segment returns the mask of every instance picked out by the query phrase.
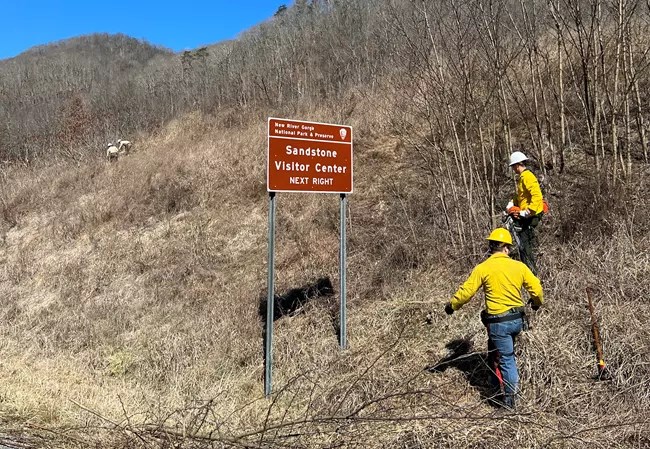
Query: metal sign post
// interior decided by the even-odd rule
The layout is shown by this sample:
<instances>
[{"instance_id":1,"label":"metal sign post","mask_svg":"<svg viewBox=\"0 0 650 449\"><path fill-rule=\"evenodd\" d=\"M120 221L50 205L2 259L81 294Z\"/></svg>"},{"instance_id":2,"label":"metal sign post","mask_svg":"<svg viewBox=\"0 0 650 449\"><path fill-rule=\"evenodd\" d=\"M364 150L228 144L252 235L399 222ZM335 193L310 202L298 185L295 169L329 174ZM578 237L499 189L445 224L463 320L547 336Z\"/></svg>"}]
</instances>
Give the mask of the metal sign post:
<instances>
[{"instance_id":1,"label":"metal sign post","mask_svg":"<svg viewBox=\"0 0 650 449\"><path fill-rule=\"evenodd\" d=\"M340 233L340 330L339 341L341 349L346 349L346 226L347 194L352 193L353 176L352 128L348 126L277 118L268 118L267 190L269 194L268 283L267 311L265 337L265 393L267 397L272 393L272 352L274 301L274 255L275 233L275 193L280 192L315 193L340 193L341 228Z\"/></svg>"},{"instance_id":2,"label":"metal sign post","mask_svg":"<svg viewBox=\"0 0 650 449\"><path fill-rule=\"evenodd\" d=\"M269 192L269 217L268 240L268 259L267 302L265 338L265 395L270 397L272 386L272 350L273 330L274 308L274 267L275 225L275 192Z\"/></svg>"},{"instance_id":3,"label":"metal sign post","mask_svg":"<svg viewBox=\"0 0 650 449\"><path fill-rule=\"evenodd\" d=\"M340 197L340 334L339 341L341 349L346 349L346 268L346 213L347 199L346 194L341 194Z\"/></svg>"}]
</instances>

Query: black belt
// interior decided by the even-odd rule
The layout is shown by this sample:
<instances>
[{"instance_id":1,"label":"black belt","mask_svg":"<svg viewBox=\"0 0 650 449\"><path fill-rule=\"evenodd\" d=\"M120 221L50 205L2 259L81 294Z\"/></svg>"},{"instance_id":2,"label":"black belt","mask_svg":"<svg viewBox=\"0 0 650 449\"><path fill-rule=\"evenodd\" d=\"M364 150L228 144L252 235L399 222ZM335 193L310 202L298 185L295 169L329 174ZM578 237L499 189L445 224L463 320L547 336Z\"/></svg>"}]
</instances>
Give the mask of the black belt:
<instances>
[{"instance_id":1,"label":"black belt","mask_svg":"<svg viewBox=\"0 0 650 449\"><path fill-rule=\"evenodd\" d=\"M524 307L520 307L516 308L510 308L507 312L500 314L495 315L491 315L484 311L481 312L481 320L484 325L505 322L523 318L525 316Z\"/></svg>"}]
</instances>

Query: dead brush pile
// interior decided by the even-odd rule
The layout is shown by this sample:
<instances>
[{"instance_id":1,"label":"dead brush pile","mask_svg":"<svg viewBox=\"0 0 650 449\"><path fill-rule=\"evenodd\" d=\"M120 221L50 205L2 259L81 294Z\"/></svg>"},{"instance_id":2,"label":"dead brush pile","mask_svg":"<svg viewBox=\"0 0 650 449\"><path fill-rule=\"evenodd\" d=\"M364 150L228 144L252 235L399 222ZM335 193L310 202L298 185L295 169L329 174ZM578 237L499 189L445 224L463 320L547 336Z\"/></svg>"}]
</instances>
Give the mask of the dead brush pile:
<instances>
[{"instance_id":1,"label":"dead brush pile","mask_svg":"<svg viewBox=\"0 0 650 449\"><path fill-rule=\"evenodd\" d=\"M263 339L259 303L266 285L267 200L264 177L266 123L224 127L218 120L192 115L169 126L164 132L139 145L140 151L112 165L102 161L7 169L2 178L1 312L0 415L9 440L39 446L42 437L60 447L269 447L306 448L547 447L647 447L650 443L650 303L646 292L650 279L650 235L644 215L649 200L631 186L601 191L584 173L570 171L556 178L551 214L540 228L543 255L539 258L548 305L532 317L532 329L520 338L519 351L522 393L516 413L500 413L488 404L485 333L479 321L480 297L449 318L442 307L482 254L483 229L475 231L479 242L456 250L444 241L438 205L424 186L424 178L403 163L405 150L397 137L373 134L360 127L355 148L355 193L349 198L349 351L339 351L336 333L337 297L314 299L295 314L275 321L273 397L263 398ZM328 275L338 291L338 198L334 195L285 195L278 196L276 269L278 294ZM607 362L614 379L598 383L584 288L593 285ZM462 358L428 371L452 352Z\"/></svg>"}]
</instances>

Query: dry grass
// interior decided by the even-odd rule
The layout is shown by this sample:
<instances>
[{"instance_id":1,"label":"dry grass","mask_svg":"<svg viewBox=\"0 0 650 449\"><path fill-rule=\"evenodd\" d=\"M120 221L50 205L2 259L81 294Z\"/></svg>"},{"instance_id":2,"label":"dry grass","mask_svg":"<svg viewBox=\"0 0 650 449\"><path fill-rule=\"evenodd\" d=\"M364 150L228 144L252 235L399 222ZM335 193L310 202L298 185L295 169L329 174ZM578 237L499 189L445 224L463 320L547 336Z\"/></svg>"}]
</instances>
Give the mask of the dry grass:
<instances>
[{"instance_id":1,"label":"dry grass","mask_svg":"<svg viewBox=\"0 0 650 449\"><path fill-rule=\"evenodd\" d=\"M533 318L533 327L519 342L522 394L517 414L500 414L485 401L483 354L486 337L478 319L479 299L449 319L441 308L481 254L454 253L436 238L433 204L415 181L420 176L403 169L398 139L366 132L360 123L355 150L355 193L350 197L348 351L339 351L335 327L337 300L313 300L300 314L275 321L274 396L263 398L262 324L257 310L266 285L267 198L264 184L265 120L255 120L256 125L222 127L219 120L193 115L172 124L162 133L138 144L138 151L114 165L92 160L79 166L8 167L0 182L3 204L0 286L2 327L0 333L0 416L11 437L32 446L67 447L352 447L375 448L468 447L648 447L650 399L650 308L646 288L650 279L650 236L640 217L615 220L603 213L595 227L569 222L575 204L573 183L589 182L579 176L558 180L565 192L542 229L544 254L541 261L548 305ZM279 195L277 227L277 286L279 293L329 275L338 291L338 198L333 195L285 195ZM594 284L606 357L613 374L613 382L597 382L584 287ZM447 356L446 344L458 339L469 341L477 354L469 365L433 373L423 369ZM424 321L429 310L434 314L430 325Z\"/></svg>"}]
</instances>

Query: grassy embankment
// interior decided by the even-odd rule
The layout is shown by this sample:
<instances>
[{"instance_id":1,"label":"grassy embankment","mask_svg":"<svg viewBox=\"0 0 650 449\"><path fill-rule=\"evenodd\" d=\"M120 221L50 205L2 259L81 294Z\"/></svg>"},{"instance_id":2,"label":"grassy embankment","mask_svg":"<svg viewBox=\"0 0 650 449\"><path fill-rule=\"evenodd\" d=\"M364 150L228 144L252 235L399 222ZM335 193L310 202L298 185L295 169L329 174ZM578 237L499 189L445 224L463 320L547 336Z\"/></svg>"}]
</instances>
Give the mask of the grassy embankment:
<instances>
[{"instance_id":1,"label":"grassy embankment","mask_svg":"<svg viewBox=\"0 0 650 449\"><path fill-rule=\"evenodd\" d=\"M257 311L266 287L267 200L264 175L266 122L262 116L238 127L225 127L217 120L192 115L172 124L159 134L136 143L136 152L112 165L102 160L6 168L1 181L3 206L0 283L1 309L0 416L7 434L45 435L67 446L164 447L169 438L196 444L303 447L584 447L643 447L650 444L648 431L650 416L650 305L646 290L650 277L649 234L642 220L598 212L610 197L589 193L590 180L576 153L567 173L554 179L553 210L541 229L547 306L533 318L533 328L519 340L522 394L517 414L499 415L485 400L484 332L478 318L480 297L452 317L444 316L443 305L481 255L452 256L435 231L412 219L408 211L427 200L428 193L409 188L409 159L398 138L384 134L359 118L351 119L357 135L355 150L355 192L349 199L349 351L339 351L335 328L337 298L321 298L305 306L302 313L275 321L274 396L270 401L263 396L262 321ZM338 292L338 197L334 195L285 195L278 197L277 248L278 293L329 275ZM592 381L595 369L584 286L594 284L607 359L615 379L608 384ZM448 355L448 343L469 342L476 355L437 374L423 370ZM637 204L636 217L646 211L642 189L636 189L638 196L616 206L632 217L631 204ZM313 114L309 119L326 121L327 114ZM433 311L432 325L424 321L428 311Z\"/></svg>"}]
</instances>

